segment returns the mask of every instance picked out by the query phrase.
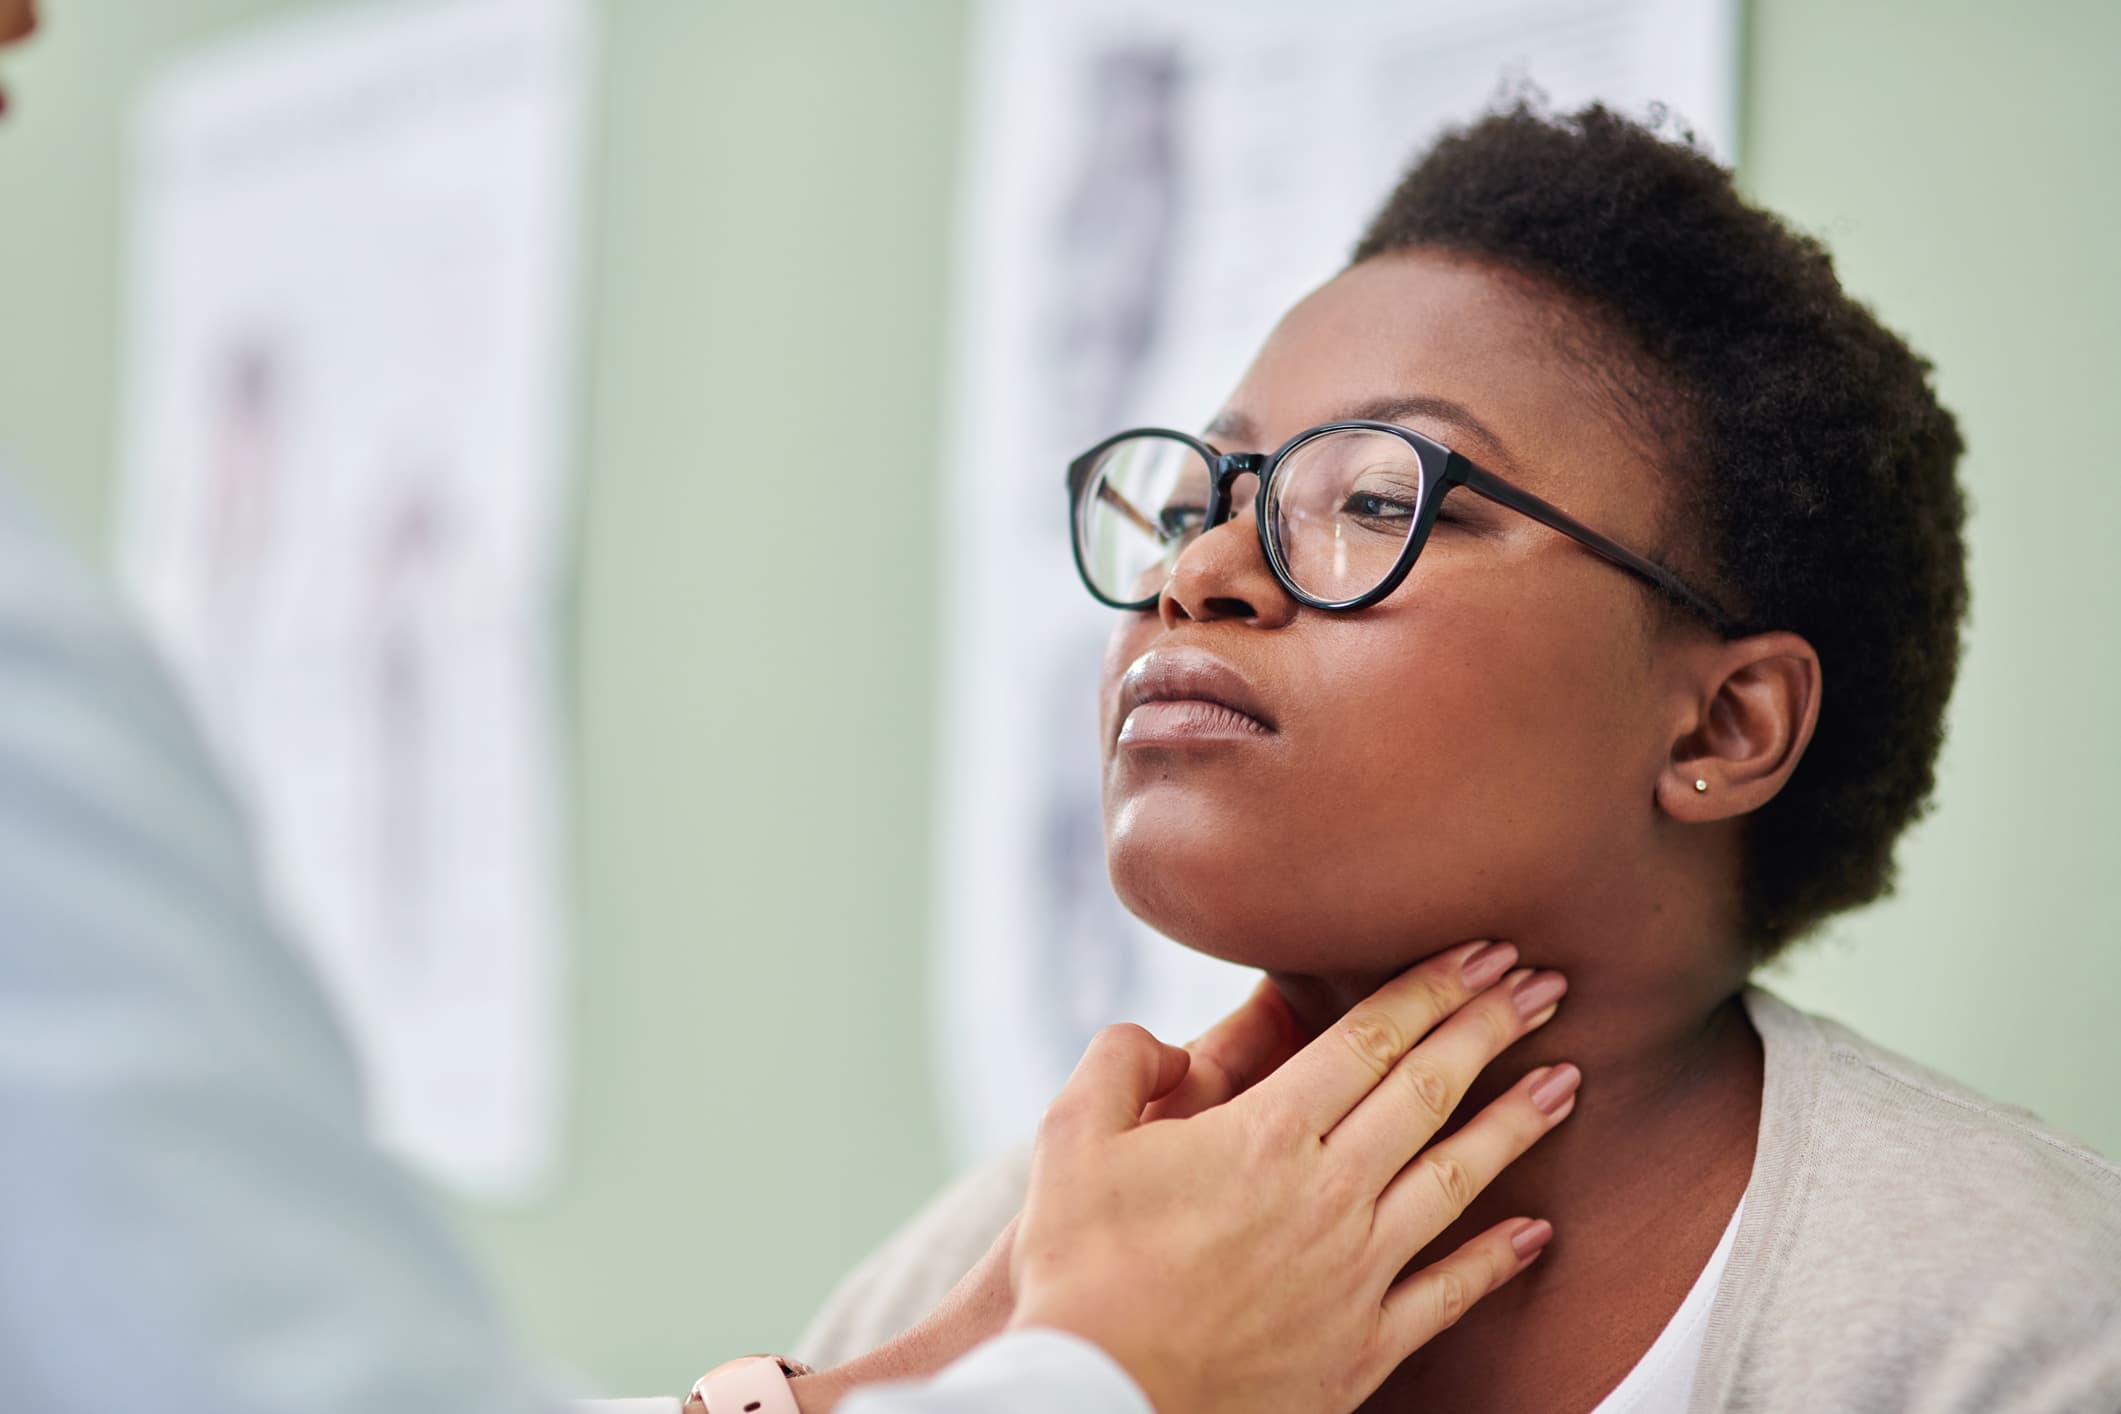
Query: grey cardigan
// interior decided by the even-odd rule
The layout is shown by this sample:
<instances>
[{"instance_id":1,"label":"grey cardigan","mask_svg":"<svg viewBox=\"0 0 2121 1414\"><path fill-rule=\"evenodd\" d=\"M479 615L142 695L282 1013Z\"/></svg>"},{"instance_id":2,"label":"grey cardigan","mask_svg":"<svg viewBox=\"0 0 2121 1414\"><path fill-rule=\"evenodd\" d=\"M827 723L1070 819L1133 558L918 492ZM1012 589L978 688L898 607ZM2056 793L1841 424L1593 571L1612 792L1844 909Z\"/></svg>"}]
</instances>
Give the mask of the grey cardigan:
<instances>
[{"instance_id":1,"label":"grey cardigan","mask_svg":"<svg viewBox=\"0 0 2121 1414\"><path fill-rule=\"evenodd\" d=\"M2121 1169L2019 1110L1989 1100L1756 988L1745 999L1766 1057L1761 1132L1736 1242L1713 1307L1690 1410L1721 1411L2121 1414ZM1029 1157L1020 1151L975 1170L944 1193L842 1283L795 1349L803 1360L832 1364L871 1349L920 1319L979 1257L1022 1204Z\"/></svg>"}]
</instances>

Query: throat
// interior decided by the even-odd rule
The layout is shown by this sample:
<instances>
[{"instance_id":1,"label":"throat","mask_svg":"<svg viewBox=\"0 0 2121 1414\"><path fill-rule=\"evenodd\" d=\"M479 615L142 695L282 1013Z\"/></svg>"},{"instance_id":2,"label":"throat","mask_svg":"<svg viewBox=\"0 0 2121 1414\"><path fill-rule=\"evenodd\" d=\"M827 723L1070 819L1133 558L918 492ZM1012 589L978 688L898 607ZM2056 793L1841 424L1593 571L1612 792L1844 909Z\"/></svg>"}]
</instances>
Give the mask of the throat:
<instances>
[{"instance_id":1,"label":"throat","mask_svg":"<svg viewBox=\"0 0 2121 1414\"><path fill-rule=\"evenodd\" d=\"M1556 1237L1537 1263L1404 1363L1365 1409L1590 1410L1641 1358L1672 1318L1722 1238L1750 1178L1759 1126L1765 1059L1735 982L1723 994L1684 999L1572 977L1572 990L1553 1022L1509 1049L1480 1076L1443 1132L1454 1131L1532 1068L1568 1059L1584 1073L1572 1116L1494 1180L1463 1215L1414 1258L1414 1268L1434 1262L1497 1223L1524 1215L1553 1222ZM1309 1028L1327 1026L1359 997L1301 979L1275 979Z\"/></svg>"}]
</instances>

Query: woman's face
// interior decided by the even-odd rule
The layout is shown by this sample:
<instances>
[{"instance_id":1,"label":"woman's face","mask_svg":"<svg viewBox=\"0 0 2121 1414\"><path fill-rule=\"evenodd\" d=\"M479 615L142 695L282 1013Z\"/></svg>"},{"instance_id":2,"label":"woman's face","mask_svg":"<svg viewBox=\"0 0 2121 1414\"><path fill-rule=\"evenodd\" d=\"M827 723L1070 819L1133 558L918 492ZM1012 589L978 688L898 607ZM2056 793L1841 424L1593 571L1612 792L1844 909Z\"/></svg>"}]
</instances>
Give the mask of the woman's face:
<instances>
[{"instance_id":1,"label":"woman's face","mask_svg":"<svg viewBox=\"0 0 2121 1414\"><path fill-rule=\"evenodd\" d=\"M1655 695L1661 615L1639 584L1555 531L1461 489L1454 493L1409 578L1380 605L1349 615L1298 607L1275 582L1258 548L1247 479L1238 489L1245 512L1190 545L1155 611L1126 615L1114 631L1101 680L1105 812L1111 877L1129 908L1165 934L1203 951L1274 972L1353 977L1384 973L1465 938L1534 935L1562 910L1597 908L1623 892L1655 825L1652 785L1673 743ZM1623 380L1596 376L1600 332L1552 291L1486 264L1420 250L1365 261L1306 298L1275 329L1208 435L1219 451L1271 451L1299 430L1334 419L1371 415L1419 430L1637 550L1655 553L1664 495L1652 438L1631 421ZM1162 694L1238 698L1269 730L1192 706L1137 706L1145 685Z\"/></svg>"}]
</instances>

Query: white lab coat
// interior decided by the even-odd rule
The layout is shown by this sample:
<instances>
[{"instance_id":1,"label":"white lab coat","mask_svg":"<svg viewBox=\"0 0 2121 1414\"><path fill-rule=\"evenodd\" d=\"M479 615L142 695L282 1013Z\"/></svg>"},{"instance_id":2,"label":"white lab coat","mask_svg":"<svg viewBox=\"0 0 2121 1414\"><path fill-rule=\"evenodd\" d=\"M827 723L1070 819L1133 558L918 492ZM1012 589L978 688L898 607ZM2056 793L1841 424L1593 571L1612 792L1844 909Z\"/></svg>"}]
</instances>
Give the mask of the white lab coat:
<instances>
[{"instance_id":1,"label":"white lab coat","mask_svg":"<svg viewBox=\"0 0 2121 1414\"><path fill-rule=\"evenodd\" d=\"M242 820L163 673L108 594L0 481L0 1408L45 1414L376 1414L518 1414L555 1408L476 1273L418 1187L370 1144L363 1127L358 1076L338 1026L305 963L286 946L264 904ZM991 1343L931 1383L859 1396L847 1414L1149 1413L1139 1389L1101 1352L1076 1339L1035 1331Z\"/></svg>"}]
</instances>

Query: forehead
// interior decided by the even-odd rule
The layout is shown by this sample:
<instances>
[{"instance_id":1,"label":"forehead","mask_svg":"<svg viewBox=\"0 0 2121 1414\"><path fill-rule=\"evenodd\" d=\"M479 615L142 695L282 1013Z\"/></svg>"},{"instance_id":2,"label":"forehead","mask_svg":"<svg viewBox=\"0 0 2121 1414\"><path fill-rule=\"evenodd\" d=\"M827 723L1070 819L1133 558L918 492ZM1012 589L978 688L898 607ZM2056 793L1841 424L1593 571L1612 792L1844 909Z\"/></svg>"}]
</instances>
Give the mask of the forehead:
<instances>
[{"instance_id":1,"label":"forehead","mask_svg":"<svg viewBox=\"0 0 2121 1414\"><path fill-rule=\"evenodd\" d=\"M1398 419L1531 489L1553 497L1649 500L1662 490L1645 418L1637 416L1618 376L1600 376L1601 360L1621 361L1626 356L1589 315L1556 290L1497 267L1435 251L1406 251L1372 259L1344 272L1294 306L1274 330L1216 420L1225 450L1269 450L1300 430L1368 405L1420 397L1458 405L1470 413L1477 427L1439 413L1411 412Z\"/></svg>"}]
</instances>

